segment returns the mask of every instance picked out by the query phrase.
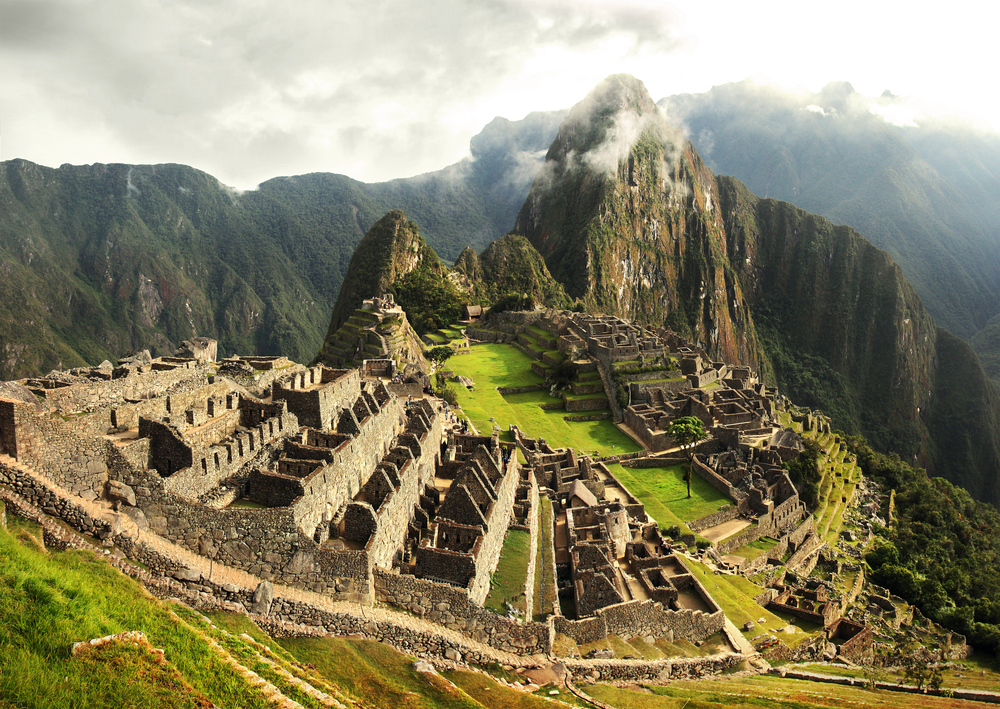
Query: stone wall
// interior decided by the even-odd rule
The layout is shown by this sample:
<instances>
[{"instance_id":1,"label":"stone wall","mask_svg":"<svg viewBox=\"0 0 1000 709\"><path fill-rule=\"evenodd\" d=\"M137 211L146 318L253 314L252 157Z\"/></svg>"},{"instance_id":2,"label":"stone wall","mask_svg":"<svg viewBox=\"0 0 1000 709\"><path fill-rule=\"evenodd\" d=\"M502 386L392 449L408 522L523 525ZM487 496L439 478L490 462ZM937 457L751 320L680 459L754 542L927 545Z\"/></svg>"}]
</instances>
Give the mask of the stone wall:
<instances>
[{"instance_id":1,"label":"stone wall","mask_svg":"<svg viewBox=\"0 0 1000 709\"><path fill-rule=\"evenodd\" d=\"M295 415L285 412L268 419L244 432L240 432L227 439L206 447L194 446L189 448L190 465L171 474L165 481L165 490L191 499L197 499L218 486L220 482L233 475L249 463L264 460L269 446L289 432L297 431L299 427ZM151 440L151 454L156 456L155 442L166 437ZM164 426L153 421L153 425ZM226 430L223 426L219 432Z\"/></svg>"},{"instance_id":2,"label":"stone wall","mask_svg":"<svg viewBox=\"0 0 1000 709\"><path fill-rule=\"evenodd\" d=\"M731 484L702 462L696 456L694 459L694 470L705 480L716 489L729 497L737 503L745 496L734 488Z\"/></svg>"},{"instance_id":3,"label":"stone wall","mask_svg":"<svg viewBox=\"0 0 1000 709\"><path fill-rule=\"evenodd\" d=\"M565 410L569 412L594 411L607 408L609 400L605 397L594 397L596 398L578 399L564 399Z\"/></svg>"},{"instance_id":4,"label":"stone wall","mask_svg":"<svg viewBox=\"0 0 1000 709\"><path fill-rule=\"evenodd\" d=\"M544 385L536 384L537 385L532 385L517 387L497 387L497 391L503 396L514 394L526 393L545 389Z\"/></svg>"},{"instance_id":5,"label":"stone wall","mask_svg":"<svg viewBox=\"0 0 1000 709\"><path fill-rule=\"evenodd\" d=\"M497 498L493 504L488 519L489 524L476 557L476 576L469 590L470 599L482 604L489 593L491 576L497 566L513 511L513 506L520 477L517 456L511 456L503 477L496 490Z\"/></svg>"},{"instance_id":6,"label":"stone wall","mask_svg":"<svg viewBox=\"0 0 1000 709\"><path fill-rule=\"evenodd\" d=\"M375 595L378 600L410 611L497 649L521 655L550 653L552 646L551 628L548 624L529 622L520 623L488 611L474 601L466 591L446 584L376 569L374 573Z\"/></svg>"},{"instance_id":7,"label":"stone wall","mask_svg":"<svg viewBox=\"0 0 1000 709\"><path fill-rule=\"evenodd\" d=\"M69 386L42 390L45 399L43 406L53 412L67 413L93 410L104 407L113 407L144 399L156 400L153 397L161 397L170 390L188 382L195 388L204 386L207 382L206 375L214 371L208 364L192 361L177 368L160 371L140 372L133 369L127 376L109 380L93 381L80 381Z\"/></svg>"},{"instance_id":8,"label":"stone wall","mask_svg":"<svg viewBox=\"0 0 1000 709\"><path fill-rule=\"evenodd\" d=\"M272 384L272 401L284 400L288 402L288 410L296 415L301 424L323 430L335 428L336 422L334 418L341 409L350 408L361 393L361 377L358 370L339 370L318 366L302 372L293 373L282 378Z\"/></svg>"},{"instance_id":9,"label":"stone wall","mask_svg":"<svg viewBox=\"0 0 1000 709\"><path fill-rule=\"evenodd\" d=\"M727 505L716 512L688 523L688 526L692 532L698 532L726 522L730 521L739 517L739 509L735 506L731 505Z\"/></svg>"},{"instance_id":10,"label":"stone wall","mask_svg":"<svg viewBox=\"0 0 1000 709\"><path fill-rule=\"evenodd\" d=\"M375 468L390 448L393 440L402 427L402 407L397 399L391 399L377 412L361 423L357 434L334 449L332 462L303 479L303 497L294 505L296 522L311 536L320 523L330 520L335 512L354 498L367 482Z\"/></svg>"},{"instance_id":11,"label":"stone wall","mask_svg":"<svg viewBox=\"0 0 1000 709\"><path fill-rule=\"evenodd\" d=\"M34 413L34 408L29 404L0 399L0 436L4 452L72 492L91 500L102 496L108 477L105 453L111 444L102 439L86 438L77 434L70 425L58 418L48 418Z\"/></svg>"}]
</instances>

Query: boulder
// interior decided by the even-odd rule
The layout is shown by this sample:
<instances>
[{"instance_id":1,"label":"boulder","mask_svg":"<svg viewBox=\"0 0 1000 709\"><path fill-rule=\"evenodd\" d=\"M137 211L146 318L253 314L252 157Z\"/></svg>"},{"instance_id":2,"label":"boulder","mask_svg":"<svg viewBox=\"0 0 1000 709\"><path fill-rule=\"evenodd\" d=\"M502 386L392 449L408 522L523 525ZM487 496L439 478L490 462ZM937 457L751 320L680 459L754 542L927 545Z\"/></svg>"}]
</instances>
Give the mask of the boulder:
<instances>
[{"instance_id":1,"label":"boulder","mask_svg":"<svg viewBox=\"0 0 1000 709\"><path fill-rule=\"evenodd\" d=\"M462 656L460 652L456 649L448 646L444 653L445 658L452 661L457 662L462 662Z\"/></svg>"},{"instance_id":2,"label":"boulder","mask_svg":"<svg viewBox=\"0 0 1000 709\"><path fill-rule=\"evenodd\" d=\"M122 507L121 512L132 520L140 530L149 530L149 525L148 521L142 510L137 507Z\"/></svg>"},{"instance_id":3,"label":"boulder","mask_svg":"<svg viewBox=\"0 0 1000 709\"><path fill-rule=\"evenodd\" d=\"M426 673L433 674L437 674L436 670L433 665L429 662L425 660L418 660L414 662L413 667L416 672Z\"/></svg>"},{"instance_id":4,"label":"boulder","mask_svg":"<svg viewBox=\"0 0 1000 709\"><path fill-rule=\"evenodd\" d=\"M134 367L151 363L152 359L149 349L143 349L130 352L118 359L118 366L130 366Z\"/></svg>"},{"instance_id":5,"label":"boulder","mask_svg":"<svg viewBox=\"0 0 1000 709\"><path fill-rule=\"evenodd\" d=\"M183 341L173 355L177 357L192 358L201 361L215 362L217 358L217 341L210 338L202 337L197 337Z\"/></svg>"},{"instance_id":6,"label":"boulder","mask_svg":"<svg viewBox=\"0 0 1000 709\"><path fill-rule=\"evenodd\" d=\"M43 410L42 402L28 389L23 385L17 382L11 381L0 382L0 397L26 403L31 405L37 413L41 413Z\"/></svg>"},{"instance_id":7,"label":"boulder","mask_svg":"<svg viewBox=\"0 0 1000 709\"><path fill-rule=\"evenodd\" d=\"M132 507L136 507L136 498L134 490L126 484L116 480L109 480L106 485L106 496L108 500L123 502Z\"/></svg>"},{"instance_id":8,"label":"boulder","mask_svg":"<svg viewBox=\"0 0 1000 709\"><path fill-rule=\"evenodd\" d=\"M273 585L268 581L262 581L256 588L254 594L254 602L251 610L254 613L265 616L269 614L274 597Z\"/></svg>"}]
</instances>

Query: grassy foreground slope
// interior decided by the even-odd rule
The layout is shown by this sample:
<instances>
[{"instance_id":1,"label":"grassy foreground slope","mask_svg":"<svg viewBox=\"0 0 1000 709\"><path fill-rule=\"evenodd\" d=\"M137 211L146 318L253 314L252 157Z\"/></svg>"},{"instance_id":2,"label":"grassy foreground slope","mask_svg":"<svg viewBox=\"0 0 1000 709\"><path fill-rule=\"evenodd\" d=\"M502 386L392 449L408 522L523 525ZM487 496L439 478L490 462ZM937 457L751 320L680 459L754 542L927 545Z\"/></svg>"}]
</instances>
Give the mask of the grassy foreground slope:
<instances>
[{"instance_id":1,"label":"grassy foreground slope","mask_svg":"<svg viewBox=\"0 0 1000 709\"><path fill-rule=\"evenodd\" d=\"M173 614L167 606L150 598L140 586L94 555L83 551L44 551L37 526L11 517L9 531L0 529L0 628L0 701L19 707L60 707L135 706L197 707L207 700L220 707L267 707L262 694L233 672L211 648ZM136 629L144 631L152 647L164 650L162 662L147 648L113 646L75 658L71 657L71 643Z\"/></svg>"},{"instance_id":2,"label":"grassy foreground slope","mask_svg":"<svg viewBox=\"0 0 1000 709\"><path fill-rule=\"evenodd\" d=\"M415 672L412 658L378 642L340 638L270 639L246 616L214 612L209 619L181 605L161 602L148 595L141 586L90 551L46 551L38 526L8 514L8 529L0 529L0 709L92 707L259 708L274 706L260 688L240 675L227 658L234 658L306 708L325 705L283 678L283 670L309 683L345 706L474 709L496 706L530 709L555 706L550 701L509 689L485 675L459 672L442 675ZM127 631L143 631L149 643L113 643L72 656L72 643Z\"/></svg>"}]
</instances>

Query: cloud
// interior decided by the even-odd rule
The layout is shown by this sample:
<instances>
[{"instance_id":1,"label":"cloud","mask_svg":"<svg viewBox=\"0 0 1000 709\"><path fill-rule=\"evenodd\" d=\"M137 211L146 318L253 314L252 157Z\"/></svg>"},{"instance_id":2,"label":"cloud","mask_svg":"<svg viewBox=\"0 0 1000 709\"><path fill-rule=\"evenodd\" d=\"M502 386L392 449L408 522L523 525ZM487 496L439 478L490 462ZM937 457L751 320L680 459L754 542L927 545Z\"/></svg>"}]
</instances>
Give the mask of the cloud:
<instances>
[{"instance_id":1,"label":"cloud","mask_svg":"<svg viewBox=\"0 0 1000 709\"><path fill-rule=\"evenodd\" d=\"M676 44L675 19L668 11L633 3L608 6L585 2L501 0L359 1L300 0L292 4L266 0L0 0L0 61L7 69L0 77L0 98L4 121L3 159L22 157L53 165L65 162L184 162L206 170L226 182L248 187L273 175L328 170L372 181L436 169L467 154L469 137L502 108L490 102L497 90L523 81L529 62L554 51L566 62L597 50L624 55L672 51Z\"/></svg>"}]
</instances>

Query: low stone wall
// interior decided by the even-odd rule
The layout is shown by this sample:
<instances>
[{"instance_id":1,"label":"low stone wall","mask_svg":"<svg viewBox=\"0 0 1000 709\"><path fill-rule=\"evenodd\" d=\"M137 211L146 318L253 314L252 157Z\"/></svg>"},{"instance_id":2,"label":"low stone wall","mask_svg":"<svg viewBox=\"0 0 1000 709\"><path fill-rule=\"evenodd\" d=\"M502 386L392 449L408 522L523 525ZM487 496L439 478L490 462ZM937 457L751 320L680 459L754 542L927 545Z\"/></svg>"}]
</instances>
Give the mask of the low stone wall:
<instances>
[{"instance_id":1,"label":"low stone wall","mask_svg":"<svg viewBox=\"0 0 1000 709\"><path fill-rule=\"evenodd\" d=\"M563 419L570 422L582 422L600 420L611 418L611 413L607 411L595 414L572 416L564 416Z\"/></svg>"},{"instance_id":2,"label":"low stone wall","mask_svg":"<svg viewBox=\"0 0 1000 709\"><path fill-rule=\"evenodd\" d=\"M743 496L727 481L716 473L710 468L695 457L694 462L694 471L698 473L701 477L720 492L726 495L736 502Z\"/></svg>"},{"instance_id":3,"label":"low stone wall","mask_svg":"<svg viewBox=\"0 0 1000 709\"><path fill-rule=\"evenodd\" d=\"M735 535L716 543L716 550L721 554L727 554L740 547L758 540L765 535L765 530L756 524L752 524Z\"/></svg>"},{"instance_id":4,"label":"low stone wall","mask_svg":"<svg viewBox=\"0 0 1000 709\"><path fill-rule=\"evenodd\" d=\"M593 411L607 408L608 404L608 400L605 396L585 399L564 399L565 409L570 412Z\"/></svg>"},{"instance_id":5,"label":"low stone wall","mask_svg":"<svg viewBox=\"0 0 1000 709\"><path fill-rule=\"evenodd\" d=\"M646 456L637 458L628 462L622 462L623 467L634 468L642 468L668 466L687 463L687 458L679 456L656 456L647 454Z\"/></svg>"},{"instance_id":6,"label":"low stone wall","mask_svg":"<svg viewBox=\"0 0 1000 709\"><path fill-rule=\"evenodd\" d=\"M598 609L593 617L576 620L571 620L558 616L551 619L554 631L566 635L579 644L591 643L603 639L612 634L625 638L638 636L699 641L721 630L725 624L725 616L697 581L692 578L692 585L710 607L714 606L716 610L710 613L697 610L684 609L676 611L664 607L662 603L651 601L631 601Z\"/></svg>"},{"instance_id":7,"label":"low stone wall","mask_svg":"<svg viewBox=\"0 0 1000 709\"><path fill-rule=\"evenodd\" d=\"M741 654L729 652L698 658L675 658L653 661L590 660L587 661L567 660L563 662L575 680L610 681L660 681L698 678L721 673L744 661L745 657Z\"/></svg>"},{"instance_id":8,"label":"low stone wall","mask_svg":"<svg viewBox=\"0 0 1000 709\"><path fill-rule=\"evenodd\" d=\"M517 387L497 387L497 391L503 396L515 394L525 393L544 390L545 386L541 384L535 384L537 385L532 385Z\"/></svg>"},{"instance_id":9,"label":"low stone wall","mask_svg":"<svg viewBox=\"0 0 1000 709\"><path fill-rule=\"evenodd\" d=\"M694 532L699 532L717 525L730 521L739 517L739 511L738 507L731 505L727 505L716 512L688 523L688 527Z\"/></svg>"},{"instance_id":10,"label":"low stone wall","mask_svg":"<svg viewBox=\"0 0 1000 709\"><path fill-rule=\"evenodd\" d=\"M472 601L467 592L449 585L388 572L377 568L375 572L375 595L378 600L407 610L497 649L521 655L552 652L552 629L546 624L531 622L519 623L493 613Z\"/></svg>"}]
</instances>

